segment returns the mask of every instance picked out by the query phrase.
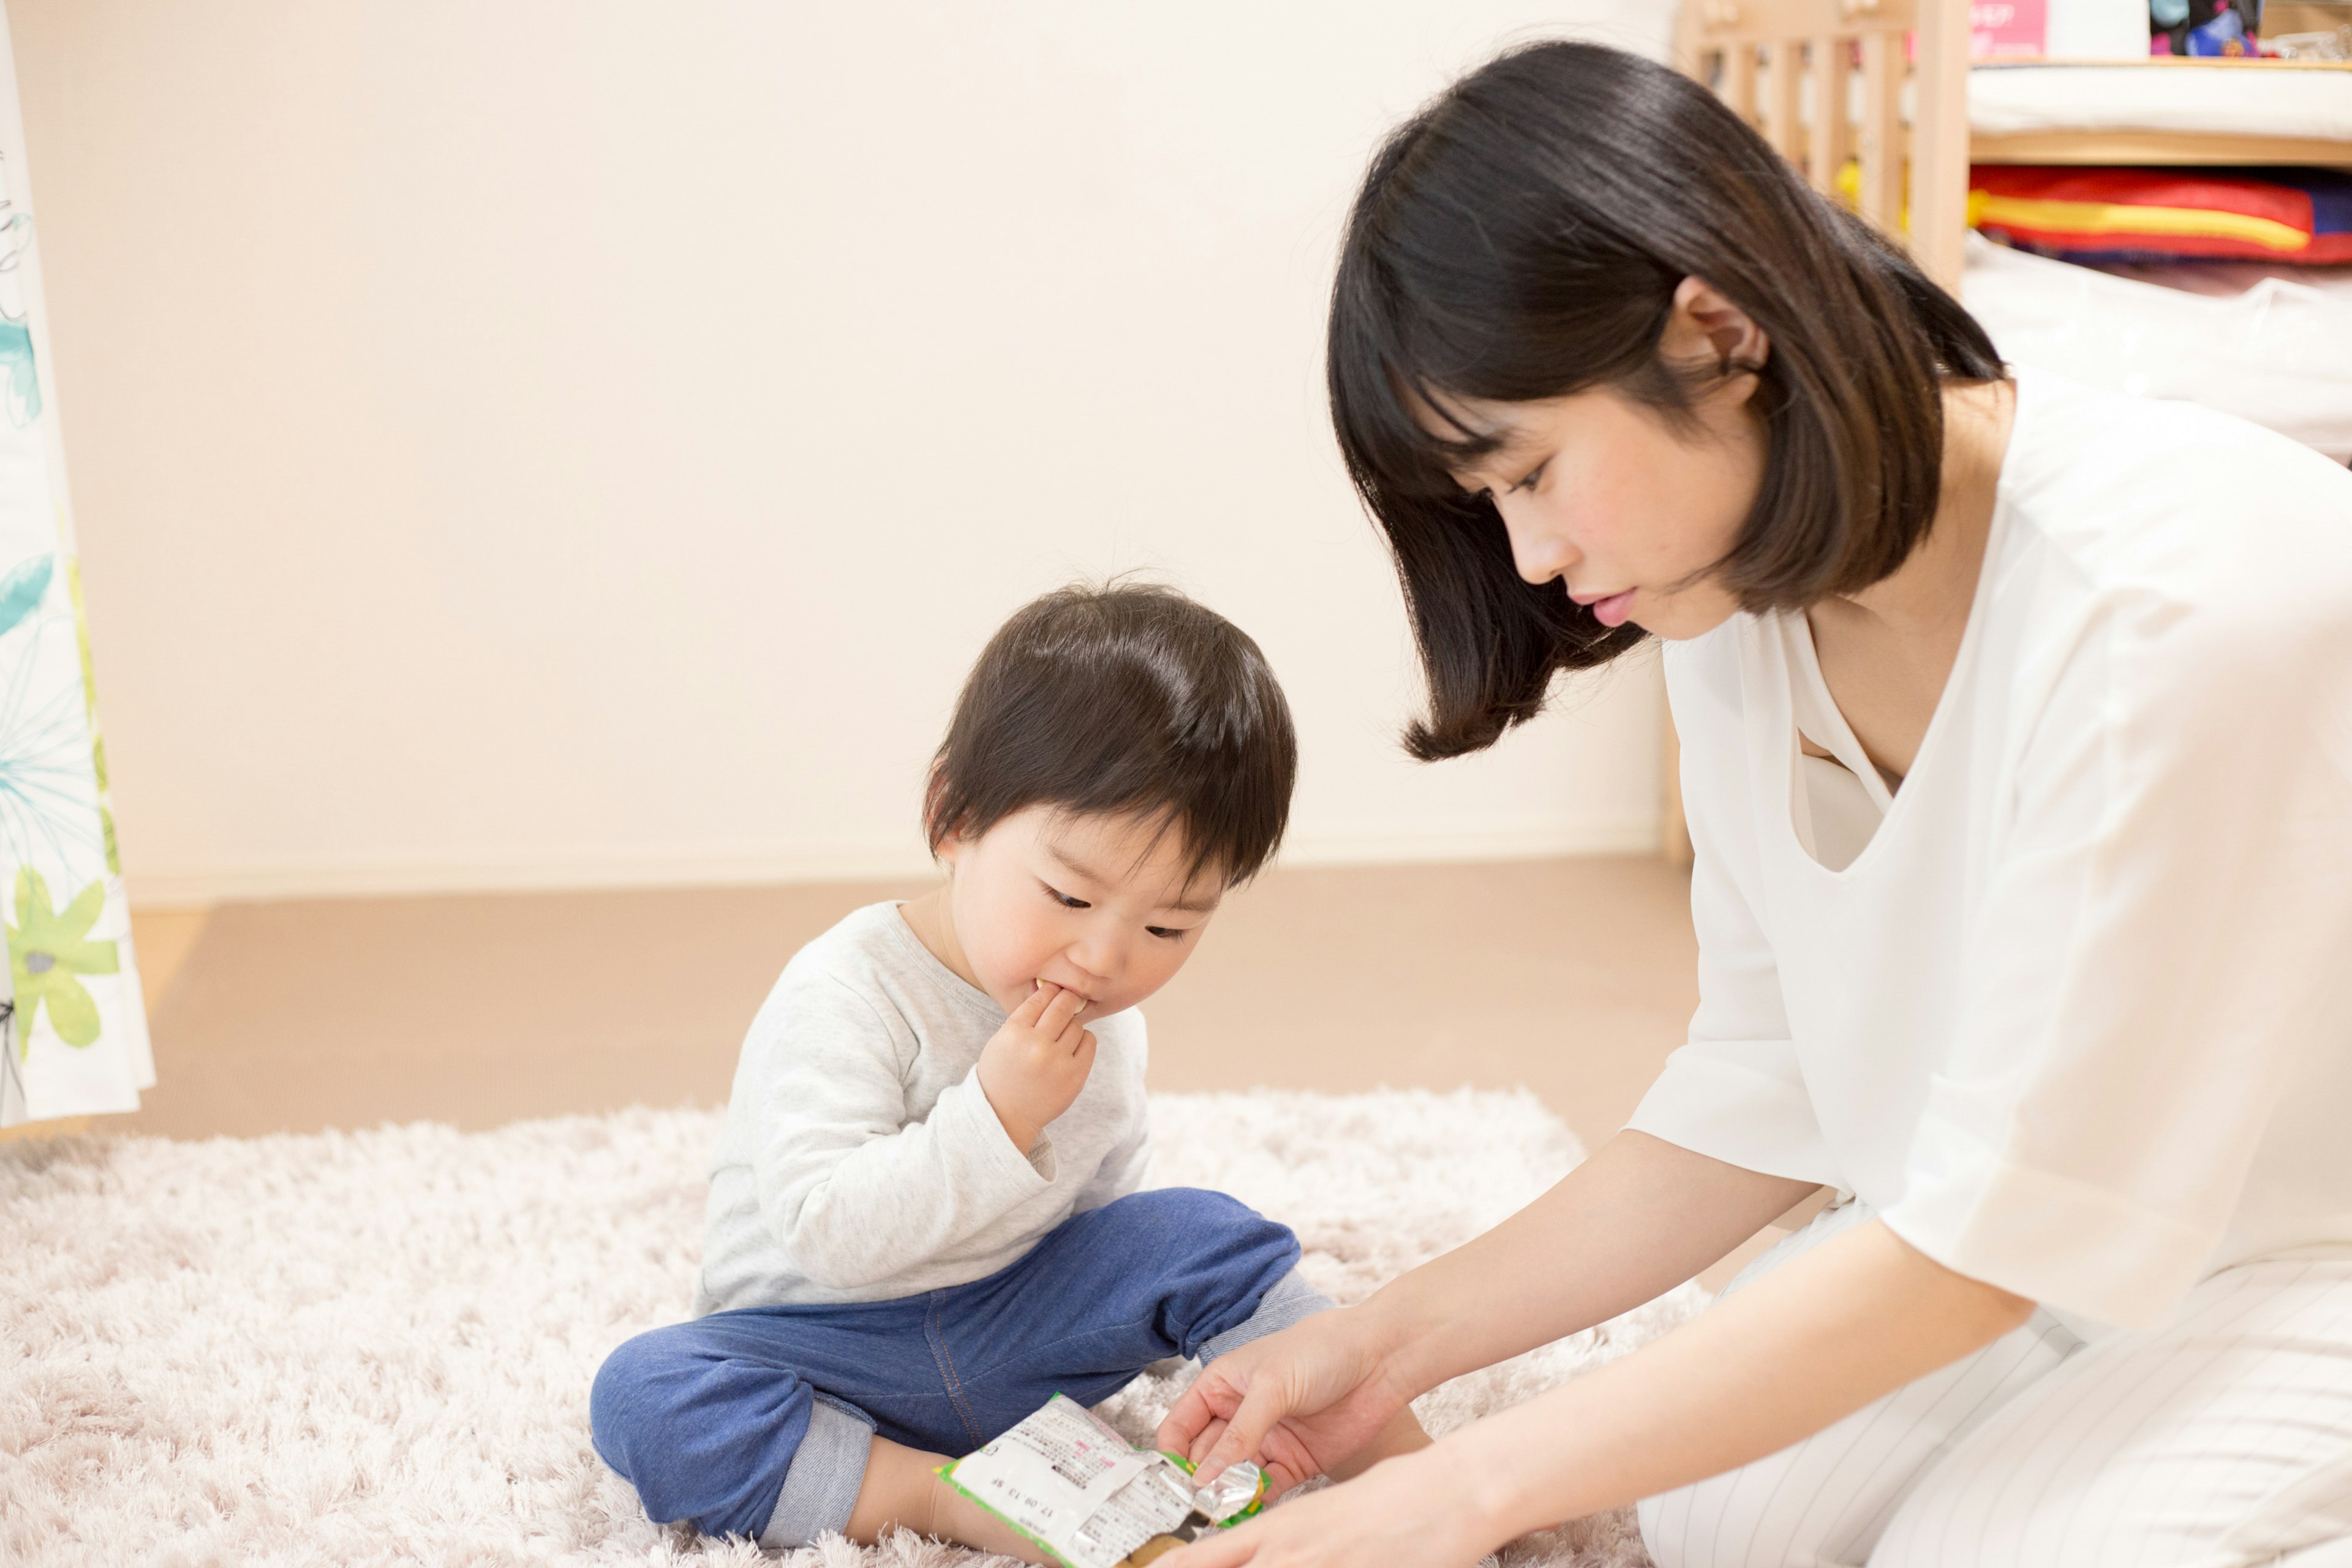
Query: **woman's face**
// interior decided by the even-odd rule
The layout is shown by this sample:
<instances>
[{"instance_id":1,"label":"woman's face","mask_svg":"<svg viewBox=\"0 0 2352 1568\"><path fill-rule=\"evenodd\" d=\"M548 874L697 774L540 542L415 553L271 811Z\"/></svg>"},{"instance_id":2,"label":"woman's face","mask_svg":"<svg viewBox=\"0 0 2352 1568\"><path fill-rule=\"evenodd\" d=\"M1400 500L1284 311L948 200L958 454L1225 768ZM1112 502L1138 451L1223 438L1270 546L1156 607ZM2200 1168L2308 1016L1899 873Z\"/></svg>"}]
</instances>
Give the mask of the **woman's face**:
<instances>
[{"instance_id":1,"label":"woman's face","mask_svg":"<svg viewBox=\"0 0 2352 1568\"><path fill-rule=\"evenodd\" d=\"M1539 402L1506 404L1461 400L1454 409L1471 428L1501 437L1501 446L1456 476L1466 489L1489 493L1508 531L1517 572L1529 584L1559 583L1606 626L1633 622L1662 638L1689 639L1715 628L1739 608L1736 599L1714 579L1712 568L1729 552L1759 491L1766 437L1751 405L1758 377L1745 372L1720 382L1700 401L1687 427L1607 385ZM1760 331L1695 278L1680 288L1660 349L1671 360L1701 355L1760 365L1766 348Z\"/></svg>"}]
</instances>

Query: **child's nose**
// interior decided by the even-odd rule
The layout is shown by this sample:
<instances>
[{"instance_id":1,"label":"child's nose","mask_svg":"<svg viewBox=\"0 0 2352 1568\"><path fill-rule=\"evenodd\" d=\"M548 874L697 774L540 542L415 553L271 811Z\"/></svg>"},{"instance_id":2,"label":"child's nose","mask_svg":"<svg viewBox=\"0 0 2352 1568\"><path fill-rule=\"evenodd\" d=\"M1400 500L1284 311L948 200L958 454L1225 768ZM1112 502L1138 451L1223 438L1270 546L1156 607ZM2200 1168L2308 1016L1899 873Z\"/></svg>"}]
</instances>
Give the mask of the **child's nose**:
<instances>
[{"instance_id":1,"label":"child's nose","mask_svg":"<svg viewBox=\"0 0 2352 1568\"><path fill-rule=\"evenodd\" d=\"M1069 950L1067 956L1075 967L1090 979L1100 984L1107 984L1115 979L1123 962L1122 945L1116 938L1105 935L1083 938Z\"/></svg>"}]
</instances>

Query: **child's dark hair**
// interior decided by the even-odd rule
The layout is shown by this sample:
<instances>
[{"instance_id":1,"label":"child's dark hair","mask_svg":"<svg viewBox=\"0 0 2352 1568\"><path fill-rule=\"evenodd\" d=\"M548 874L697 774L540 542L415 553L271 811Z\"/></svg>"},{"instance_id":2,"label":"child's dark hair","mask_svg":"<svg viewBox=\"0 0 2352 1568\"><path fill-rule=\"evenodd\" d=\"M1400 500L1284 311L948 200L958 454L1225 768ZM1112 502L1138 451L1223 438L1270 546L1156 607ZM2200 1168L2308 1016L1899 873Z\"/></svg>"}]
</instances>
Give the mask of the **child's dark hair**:
<instances>
[{"instance_id":1,"label":"child's dark hair","mask_svg":"<svg viewBox=\"0 0 2352 1568\"><path fill-rule=\"evenodd\" d=\"M1040 804L1079 814L1141 816L1181 832L1192 878L1212 870L1228 886L1248 879L1273 856L1285 830L1297 770L1297 743L1287 703L1260 647L1234 625L1169 587L1125 583L1099 588L1073 584L1022 607L989 641L965 683L947 735L935 757L925 810L927 838L934 852L950 834L975 838L1012 814Z\"/></svg>"},{"instance_id":2,"label":"child's dark hair","mask_svg":"<svg viewBox=\"0 0 2352 1568\"><path fill-rule=\"evenodd\" d=\"M1941 479L1943 382L1998 378L2002 363L1981 327L1892 243L1816 192L1759 134L1695 79L1598 44L1544 42L1508 51L1456 83L1396 131L1375 154L1347 225L1331 305L1327 364L1331 407L1348 471L1391 545L1429 682L1431 715L1407 731L1407 748L1424 761L1479 750L1541 710L1554 672L1600 665L1643 640L1639 626L1603 626L1557 582L1534 586L1518 578L1506 531L1490 500L1464 492L1454 475L1493 446L1470 429L1433 434L1419 416L1453 398L1519 404L1607 384L1679 425L1717 379L1755 371L1767 447L1759 493L1717 574L1749 611L1794 608L1881 580L1903 563L1933 521ZM1771 344L1764 364L1666 364L1658 349L1678 283L1701 277L1763 328Z\"/></svg>"}]
</instances>

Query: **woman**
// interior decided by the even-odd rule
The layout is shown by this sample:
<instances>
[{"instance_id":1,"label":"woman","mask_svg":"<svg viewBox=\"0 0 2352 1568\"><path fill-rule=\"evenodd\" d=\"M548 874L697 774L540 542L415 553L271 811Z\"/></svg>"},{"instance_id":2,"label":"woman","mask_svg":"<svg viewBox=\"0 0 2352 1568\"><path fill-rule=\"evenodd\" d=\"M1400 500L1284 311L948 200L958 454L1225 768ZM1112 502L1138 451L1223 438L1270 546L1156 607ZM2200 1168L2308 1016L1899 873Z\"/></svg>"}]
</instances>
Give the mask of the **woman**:
<instances>
[{"instance_id":1,"label":"woman","mask_svg":"<svg viewBox=\"0 0 2352 1568\"><path fill-rule=\"evenodd\" d=\"M1696 83L1613 50L1553 42L1491 62L1400 130L1376 156L1348 228L1331 314L1328 378L1343 453L1397 560L1429 679L1432 714L1408 739L1424 759L1473 752L1539 710L1549 679L1663 637L1692 830L1702 999L1689 1036L1624 1132L1513 1220L1349 1310L1324 1314L1210 1365L1160 1434L1210 1469L1256 1454L1282 1486L1343 1463L1408 1400L1444 1380L1601 1321L1681 1282L1820 1188L1837 1201L1751 1267L1698 1321L1589 1376L1166 1560L1166 1568L1455 1568L1528 1530L1633 1501L1661 1566L2352 1563L2352 475L2283 438L2193 406L2131 401L2002 365L1980 328L1900 254L1825 201Z\"/></svg>"}]
</instances>

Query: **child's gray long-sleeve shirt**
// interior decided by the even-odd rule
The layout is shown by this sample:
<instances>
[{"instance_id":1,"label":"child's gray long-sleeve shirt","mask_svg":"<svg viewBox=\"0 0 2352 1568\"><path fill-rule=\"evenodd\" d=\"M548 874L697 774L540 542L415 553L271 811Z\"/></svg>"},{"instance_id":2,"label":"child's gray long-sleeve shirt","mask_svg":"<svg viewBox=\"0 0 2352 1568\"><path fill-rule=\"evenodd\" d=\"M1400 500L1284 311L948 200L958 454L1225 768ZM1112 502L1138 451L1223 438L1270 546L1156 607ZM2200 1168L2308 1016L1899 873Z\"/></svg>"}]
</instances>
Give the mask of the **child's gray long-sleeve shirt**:
<instances>
[{"instance_id":1,"label":"child's gray long-sleeve shirt","mask_svg":"<svg viewBox=\"0 0 2352 1568\"><path fill-rule=\"evenodd\" d=\"M794 955L752 1023L741 1053L711 1183L696 1316L744 1307L877 1301L969 1282L1010 1266L1064 1220L1138 1189L1149 1161L1143 1017L1133 1008L1089 1024L1098 1052L1085 1089L1026 1155L1015 1149L973 1075L982 1050L1007 1016L986 994L960 979L922 945L892 902L859 909Z\"/></svg>"}]
</instances>

